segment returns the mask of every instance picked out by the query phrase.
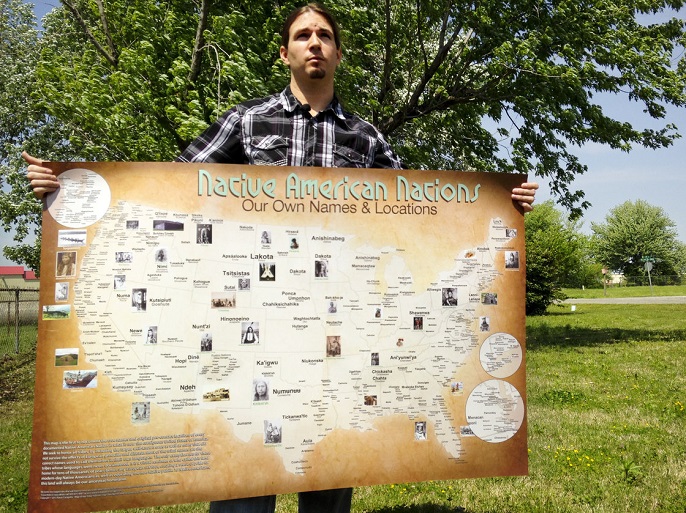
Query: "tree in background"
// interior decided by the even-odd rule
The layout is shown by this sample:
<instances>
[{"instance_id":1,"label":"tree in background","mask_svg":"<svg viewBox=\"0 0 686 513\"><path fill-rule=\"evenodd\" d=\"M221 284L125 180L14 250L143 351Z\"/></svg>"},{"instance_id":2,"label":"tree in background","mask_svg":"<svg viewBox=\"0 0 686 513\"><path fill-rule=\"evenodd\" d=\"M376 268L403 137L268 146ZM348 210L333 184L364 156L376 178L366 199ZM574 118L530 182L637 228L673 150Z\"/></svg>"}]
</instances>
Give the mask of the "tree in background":
<instances>
[{"instance_id":1,"label":"tree in background","mask_svg":"<svg viewBox=\"0 0 686 513\"><path fill-rule=\"evenodd\" d=\"M644 267L647 258L653 260L652 276L662 276L674 278L681 276L686 272L685 245L678 240L675 224L660 207L653 206L642 200L634 202L628 201L610 210L605 219L605 223L592 223L593 239L593 252L596 259L604 264L611 270L621 272L628 278L642 277L647 275Z\"/></svg>"},{"instance_id":2,"label":"tree in background","mask_svg":"<svg viewBox=\"0 0 686 513\"><path fill-rule=\"evenodd\" d=\"M663 118L665 104L686 105L686 61L682 58L673 66L673 50L684 41L685 21L677 18L647 26L638 22L637 17L683 7L684 0L648 0L638 4L624 0L599 0L594 3L521 1L514 6L495 1L474 3L450 0L384 1L340 0L329 5L344 27L344 60L337 81L337 91L349 109L372 121L389 138L408 167L520 172L548 180L560 203L578 214L585 205L582 192L569 189L574 176L587 170L568 147L593 142L628 151L634 143L654 148L668 146L678 134L671 124L656 130L636 128L607 116L594 98L599 93L620 94L640 104L651 118ZM53 140L62 154L85 160L171 160L205 127L235 103L281 90L288 80L288 70L278 61L279 27L296 2L201 0L62 0L62 5L45 18L43 37L32 42L35 61L18 75L30 79L28 103L51 130L26 131L15 141L42 157L59 158L55 151L42 151ZM7 179L17 184L6 203L13 204L18 194L24 202L25 190L21 183L22 163L14 161ZM33 219L19 212L12 220L20 227ZM36 142L37 133L52 134Z\"/></svg>"},{"instance_id":3,"label":"tree in background","mask_svg":"<svg viewBox=\"0 0 686 513\"><path fill-rule=\"evenodd\" d=\"M526 247L526 311L528 315L543 315L549 305L566 297L562 291L563 286L586 285L585 280L591 279L594 267L589 261L586 251L588 239L579 232L578 221L569 220L562 212L556 209L552 201L547 201L539 205L525 217ZM599 275L601 269L595 269Z\"/></svg>"}]
</instances>

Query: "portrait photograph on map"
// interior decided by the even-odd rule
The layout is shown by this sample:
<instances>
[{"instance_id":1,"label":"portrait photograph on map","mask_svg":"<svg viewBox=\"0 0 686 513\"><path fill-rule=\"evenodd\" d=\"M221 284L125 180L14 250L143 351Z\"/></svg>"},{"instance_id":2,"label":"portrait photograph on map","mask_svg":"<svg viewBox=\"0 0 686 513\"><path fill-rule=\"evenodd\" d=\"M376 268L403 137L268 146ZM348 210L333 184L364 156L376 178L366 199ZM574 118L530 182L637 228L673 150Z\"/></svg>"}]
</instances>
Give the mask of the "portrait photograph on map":
<instances>
[{"instance_id":1,"label":"portrait photograph on map","mask_svg":"<svg viewBox=\"0 0 686 513\"><path fill-rule=\"evenodd\" d=\"M76 269L77 255L76 251L61 251L56 253L56 277L66 277L70 278L76 276Z\"/></svg>"},{"instance_id":2,"label":"portrait photograph on map","mask_svg":"<svg viewBox=\"0 0 686 513\"><path fill-rule=\"evenodd\" d=\"M382 309L378 307L374 309L374 318L380 319L382 316Z\"/></svg>"},{"instance_id":3,"label":"portrait photograph on map","mask_svg":"<svg viewBox=\"0 0 686 513\"><path fill-rule=\"evenodd\" d=\"M485 305L497 305L498 301L497 294L492 292L486 292L481 294L481 303Z\"/></svg>"},{"instance_id":4,"label":"portrait photograph on map","mask_svg":"<svg viewBox=\"0 0 686 513\"><path fill-rule=\"evenodd\" d=\"M479 319L479 328L481 332L488 332L490 329L490 317L484 316L480 316Z\"/></svg>"},{"instance_id":5,"label":"portrait photograph on map","mask_svg":"<svg viewBox=\"0 0 686 513\"><path fill-rule=\"evenodd\" d=\"M132 288L131 301L132 311L139 312L143 312L147 310L147 288Z\"/></svg>"},{"instance_id":6,"label":"portrait photograph on map","mask_svg":"<svg viewBox=\"0 0 686 513\"><path fill-rule=\"evenodd\" d=\"M364 398L364 405L367 406L376 406L378 401L376 395L365 395Z\"/></svg>"},{"instance_id":7,"label":"portrait photograph on map","mask_svg":"<svg viewBox=\"0 0 686 513\"><path fill-rule=\"evenodd\" d=\"M241 344L259 344L259 322L246 321L241 323Z\"/></svg>"},{"instance_id":8,"label":"portrait photograph on map","mask_svg":"<svg viewBox=\"0 0 686 513\"><path fill-rule=\"evenodd\" d=\"M118 263L131 263L133 260L133 256L131 252L125 252L121 251L119 252L115 252L115 262Z\"/></svg>"},{"instance_id":9,"label":"portrait photograph on map","mask_svg":"<svg viewBox=\"0 0 686 513\"><path fill-rule=\"evenodd\" d=\"M277 444L281 443L282 438L281 425L278 421L272 421L264 420L264 438L265 444Z\"/></svg>"},{"instance_id":10,"label":"portrait photograph on map","mask_svg":"<svg viewBox=\"0 0 686 513\"><path fill-rule=\"evenodd\" d=\"M126 229L133 230L138 229L139 227L139 221L137 220L127 220L126 223Z\"/></svg>"},{"instance_id":11,"label":"portrait photograph on map","mask_svg":"<svg viewBox=\"0 0 686 513\"><path fill-rule=\"evenodd\" d=\"M260 281L275 281L275 264L272 262L259 262L259 277Z\"/></svg>"},{"instance_id":12,"label":"portrait photograph on map","mask_svg":"<svg viewBox=\"0 0 686 513\"><path fill-rule=\"evenodd\" d=\"M156 344L157 342L157 333L158 329L157 326L148 326L145 332L145 344Z\"/></svg>"},{"instance_id":13,"label":"portrait photograph on map","mask_svg":"<svg viewBox=\"0 0 686 513\"><path fill-rule=\"evenodd\" d=\"M55 285L55 302L63 302L69 300L69 282L57 282Z\"/></svg>"},{"instance_id":14,"label":"portrait photograph on map","mask_svg":"<svg viewBox=\"0 0 686 513\"><path fill-rule=\"evenodd\" d=\"M114 290L124 290L126 287L126 275L115 275L114 277L113 284Z\"/></svg>"},{"instance_id":15,"label":"portrait photograph on map","mask_svg":"<svg viewBox=\"0 0 686 513\"><path fill-rule=\"evenodd\" d=\"M328 261L324 259L315 259L314 273L316 278L324 278L328 277Z\"/></svg>"},{"instance_id":16,"label":"portrait photograph on map","mask_svg":"<svg viewBox=\"0 0 686 513\"><path fill-rule=\"evenodd\" d=\"M299 249L299 244L296 238L291 238L290 244L290 248L291 250L295 250Z\"/></svg>"},{"instance_id":17,"label":"portrait photograph on map","mask_svg":"<svg viewBox=\"0 0 686 513\"><path fill-rule=\"evenodd\" d=\"M267 245L271 244L272 239L271 236L271 232L267 231L263 231L261 235L260 241L262 245Z\"/></svg>"},{"instance_id":18,"label":"portrait photograph on map","mask_svg":"<svg viewBox=\"0 0 686 513\"><path fill-rule=\"evenodd\" d=\"M245 291L250 290L250 279L248 278L241 278L239 279L238 280L238 290Z\"/></svg>"},{"instance_id":19,"label":"portrait photograph on map","mask_svg":"<svg viewBox=\"0 0 686 513\"><path fill-rule=\"evenodd\" d=\"M416 330L423 330L423 317L419 316L415 316L413 320L413 329Z\"/></svg>"},{"instance_id":20,"label":"portrait photograph on map","mask_svg":"<svg viewBox=\"0 0 686 513\"><path fill-rule=\"evenodd\" d=\"M507 238L515 238L517 235L517 229L511 228L506 228L505 232Z\"/></svg>"},{"instance_id":21,"label":"portrait photograph on map","mask_svg":"<svg viewBox=\"0 0 686 513\"><path fill-rule=\"evenodd\" d=\"M86 230L58 230L58 247L64 248L69 247L77 247L86 246L87 234Z\"/></svg>"},{"instance_id":22,"label":"portrait photograph on map","mask_svg":"<svg viewBox=\"0 0 686 513\"><path fill-rule=\"evenodd\" d=\"M327 309L327 313L332 314L333 314L337 313L338 309L337 302L335 301L329 301L329 303Z\"/></svg>"},{"instance_id":23,"label":"portrait photograph on map","mask_svg":"<svg viewBox=\"0 0 686 513\"><path fill-rule=\"evenodd\" d=\"M253 397L253 402L260 402L269 400L269 384L267 380L262 377L258 377L253 380L253 388L254 392Z\"/></svg>"},{"instance_id":24,"label":"portrait photograph on map","mask_svg":"<svg viewBox=\"0 0 686 513\"><path fill-rule=\"evenodd\" d=\"M519 251L505 251L505 269L519 269Z\"/></svg>"},{"instance_id":25,"label":"portrait photograph on map","mask_svg":"<svg viewBox=\"0 0 686 513\"><path fill-rule=\"evenodd\" d=\"M150 422L150 402L133 402L131 408L131 422L134 424L146 424Z\"/></svg>"},{"instance_id":26,"label":"portrait photograph on map","mask_svg":"<svg viewBox=\"0 0 686 513\"><path fill-rule=\"evenodd\" d=\"M458 303L456 295L456 289L451 287L447 288L442 288L442 306L457 306Z\"/></svg>"},{"instance_id":27,"label":"portrait photograph on map","mask_svg":"<svg viewBox=\"0 0 686 513\"><path fill-rule=\"evenodd\" d=\"M197 244L212 244L212 224L198 224L196 228L196 240Z\"/></svg>"},{"instance_id":28,"label":"portrait photograph on map","mask_svg":"<svg viewBox=\"0 0 686 513\"><path fill-rule=\"evenodd\" d=\"M212 334L208 332L204 332L201 336L200 343L200 348L201 352L210 351L212 351Z\"/></svg>"},{"instance_id":29,"label":"portrait photograph on map","mask_svg":"<svg viewBox=\"0 0 686 513\"><path fill-rule=\"evenodd\" d=\"M219 309L226 308L236 308L236 295L235 290L227 290L229 291L216 292L212 292L211 297L211 308L215 308Z\"/></svg>"},{"instance_id":30,"label":"portrait photograph on map","mask_svg":"<svg viewBox=\"0 0 686 513\"><path fill-rule=\"evenodd\" d=\"M327 357L336 357L341 355L341 351L340 336L326 336L326 353Z\"/></svg>"},{"instance_id":31,"label":"portrait photograph on map","mask_svg":"<svg viewBox=\"0 0 686 513\"><path fill-rule=\"evenodd\" d=\"M167 249L165 248L157 248L155 252L155 261L158 263L166 263L168 260L168 256Z\"/></svg>"},{"instance_id":32,"label":"portrait photograph on map","mask_svg":"<svg viewBox=\"0 0 686 513\"><path fill-rule=\"evenodd\" d=\"M425 421L415 422L415 426L414 435L415 440L423 441L427 439L427 425Z\"/></svg>"},{"instance_id":33,"label":"portrait photograph on map","mask_svg":"<svg viewBox=\"0 0 686 513\"><path fill-rule=\"evenodd\" d=\"M61 348L55 350L55 367L68 366L77 366L79 359L79 348Z\"/></svg>"},{"instance_id":34,"label":"portrait photograph on map","mask_svg":"<svg viewBox=\"0 0 686 513\"><path fill-rule=\"evenodd\" d=\"M371 354L371 358L370 362L372 366L378 366L380 363L379 353L378 352L374 352L372 353Z\"/></svg>"}]
</instances>

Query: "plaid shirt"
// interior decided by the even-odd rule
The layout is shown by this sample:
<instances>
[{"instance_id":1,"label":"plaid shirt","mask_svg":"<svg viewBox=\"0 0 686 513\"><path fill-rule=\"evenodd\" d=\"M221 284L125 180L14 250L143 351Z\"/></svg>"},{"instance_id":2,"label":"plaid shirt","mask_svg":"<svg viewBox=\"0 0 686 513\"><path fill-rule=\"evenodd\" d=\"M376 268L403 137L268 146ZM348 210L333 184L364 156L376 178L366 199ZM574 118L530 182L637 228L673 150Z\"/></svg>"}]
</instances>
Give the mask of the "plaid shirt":
<instances>
[{"instance_id":1,"label":"plaid shirt","mask_svg":"<svg viewBox=\"0 0 686 513\"><path fill-rule=\"evenodd\" d=\"M401 162L378 130L358 117L344 111L335 97L327 108L313 117L309 112L309 107L301 105L288 87L280 93L263 99L253 100L237 105L222 116L182 152L176 161L266 165L371 168L402 168Z\"/></svg>"}]
</instances>

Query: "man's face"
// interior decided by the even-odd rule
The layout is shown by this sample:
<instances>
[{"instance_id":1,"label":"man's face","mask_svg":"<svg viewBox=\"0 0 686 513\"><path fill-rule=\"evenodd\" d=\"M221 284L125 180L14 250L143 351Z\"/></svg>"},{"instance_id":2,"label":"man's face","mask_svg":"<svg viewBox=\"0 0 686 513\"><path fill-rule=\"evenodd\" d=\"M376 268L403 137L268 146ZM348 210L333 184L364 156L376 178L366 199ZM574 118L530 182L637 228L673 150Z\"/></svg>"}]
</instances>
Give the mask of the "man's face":
<instances>
[{"instance_id":1,"label":"man's face","mask_svg":"<svg viewBox=\"0 0 686 513\"><path fill-rule=\"evenodd\" d=\"M332 79L335 71L341 59L341 50L336 48L333 31L331 27L324 17L317 13L308 11L298 17L291 26L289 32L288 48L281 47L280 53L283 61L289 66L294 77L298 78L321 79L328 78Z\"/></svg>"}]
</instances>

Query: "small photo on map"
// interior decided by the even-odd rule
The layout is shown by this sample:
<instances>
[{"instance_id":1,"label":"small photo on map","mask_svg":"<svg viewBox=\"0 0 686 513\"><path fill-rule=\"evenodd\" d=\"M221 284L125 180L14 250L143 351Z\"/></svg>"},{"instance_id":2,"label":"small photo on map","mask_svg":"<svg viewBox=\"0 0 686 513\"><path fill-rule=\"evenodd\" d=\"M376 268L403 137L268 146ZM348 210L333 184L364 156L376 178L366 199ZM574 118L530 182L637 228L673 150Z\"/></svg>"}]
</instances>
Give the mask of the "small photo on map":
<instances>
[{"instance_id":1,"label":"small photo on map","mask_svg":"<svg viewBox=\"0 0 686 513\"><path fill-rule=\"evenodd\" d=\"M327 309L327 313L332 314L336 314L338 311L338 306L336 301L329 301L329 303Z\"/></svg>"},{"instance_id":2,"label":"small photo on map","mask_svg":"<svg viewBox=\"0 0 686 513\"><path fill-rule=\"evenodd\" d=\"M376 307L374 310L374 318L380 319L382 316L382 310L380 307Z\"/></svg>"},{"instance_id":3,"label":"small photo on map","mask_svg":"<svg viewBox=\"0 0 686 513\"><path fill-rule=\"evenodd\" d=\"M71 312L71 305L43 305L42 310L42 319L47 321L48 320L65 320L70 318Z\"/></svg>"},{"instance_id":4,"label":"small photo on map","mask_svg":"<svg viewBox=\"0 0 686 513\"><path fill-rule=\"evenodd\" d=\"M265 444L277 444L281 443L282 439L282 434L281 425L279 421L274 421L264 420L264 438Z\"/></svg>"},{"instance_id":5,"label":"small photo on map","mask_svg":"<svg viewBox=\"0 0 686 513\"><path fill-rule=\"evenodd\" d=\"M341 355L341 351L340 336L326 336L326 357L337 357Z\"/></svg>"},{"instance_id":6,"label":"small photo on map","mask_svg":"<svg viewBox=\"0 0 686 513\"><path fill-rule=\"evenodd\" d=\"M64 371L63 380L63 389L72 389L95 388L97 387L97 371L83 371Z\"/></svg>"},{"instance_id":7,"label":"small photo on map","mask_svg":"<svg viewBox=\"0 0 686 513\"><path fill-rule=\"evenodd\" d=\"M490 317L486 316L480 316L479 319L479 328L481 332L486 332L490 331Z\"/></svg>"},{"instance_id":8,"label":"small photo on map","mask_svg":"<svg viewBox=\"0 0 686 513\"><path fill-rule=\"evenodd\" d=\"M272 262L259 262L259 277L260 281L275 281L275 264Z\"/></svg>"},{"instance_id":9,"label":"small photo on map","mask_svg":"<svg viewBox=\"0 0 686 513\"><path fill-rule=\"evenodd\" d=\"M184 223L176 221L166 220L153 220L153 230L158 231L184 231Z\"/></svg>"},{"instance_id":10,"label":"small photo on map","mask_svg":"<svg viewBox=\"0 0 686 513\"><path fill-rule=\"evenodd\" d=\"M506 228L505 233L507 238L515 238L517 235L517 229L511 228Z\"/></svg>"},{"instance_id":11,"label":"small photo on map","mask_svg":"<svg viewBox=\"0 0 686 513\"><path fill-rule=\"evenodd\" d=\"M297 240L297 238L291 238L289 247L290 247L291 250L295 250L299 249L299 244Z\"/></svg>"},{"instance_id":12,"label":"small photo on map","mask_svg":"<svg viewBox=\"0 0 686 513\"><path fill-rule=\"evenodd\" d=\"M324 259L315 260L314 274L316 278L324 278L328 277L328 260Z\"/></svg>"},{"instance_id":13,"label":"small photo on map","mask_svg":"<svg viewBox=\"0 0 686 513\"><path fill-rule=\"evenodd\" d=\"M269 400L269 383L264 377L260 377L253 380L253 387L254 393L253 398L253 402L260 402Z\"/></svg>"},{"instance_id":14,"label":"small photo on map","mask_svg":"<svg viewBox=\"0 0 686 513\"><path fill-rule=\"evenodd\" d=\"M196 243L205 245L212 244L212 224L198 224L196 227Z\"/></svg>"},{"instance_id":15,"label":"small photo on map","mask_svg":"<svg viewBox=\"0 0 686 513\"><path fill-rule=\"evenodd\" d=\"M259 344L259 334L260 330L259 326L259 322L253 322L249 321L247 322L242 322L241 329L241 344Z\"/></svg>"},{"instance_id":16,"label":"small photo on map","mask_svg":"<svg viewBox=\"0 0 686 513\"><path fill-rule=\"evenodd\" d=\"M250 290L250 279L248 278L242 278L238 279L238 290L242 291L246 291Z\"/></svg>"},{"instance_id":17,"label":"small photo on map","mask_svg":"<svg viewBox=\"0 0 686 513\"><path fill-rule=\"evenodd\" d=\"M211 299L211 308L236 308L236 295L235 291L231 291L213 292Z\"/></svg>"},{"instance_id":18,"label":"small photo on map","mask_svg":"<svg viewBox=\"0 0 686 513\"><path fill-rule=\"evenodd\" d=\"M126 223L126 229L131 230L135 230L139 228L139 221L137 220L127 220Z\"/></svg>"},{"instance_id":19,"label":"small photo on map","mask_svg":"<svg viewBox=\"0 0 686 513\"><path fill-rule=\"evenodd\" d=\"M55 349L55 367L68 366L75 366L78 364L79 356L79 348L64 348L60 349Z\"/></svg>"},{"instance_id":20,"label":"small photo on map","mask_svg":"<svg viewBox=\"0 0 686 513\"><path fill-rule=\"evenodd\" d=\"M155 251L155 257L154 255L155 261L159 264L160 264L168 262L168 252L166 248L157 248Z\"/></svg>"},{"instance_id":21,"label":"small photo on map","mask_svg":"<svg viewBox=\"0 0 686 513\"><path fill-rule=\"evenodd\" d=\"M416 330L423 330L423 317L421 316L415 316L413 319L413 329Z\"/></svg>"},{"instance_id":22,"label":"small photo on map","mask_svg":"<svg viewBox=\"0 0 686 513\"><path fill-rule=\"evenodd\" d=\"M148 326L146 330L145 331L145 344L157 344L158 336L158 328L155 324L155 326Z\"/></svg>"},{"instance_id":23,"label":"small photo on map","mask_svg":"<svg viewBox=\"0 0 686 513\"><path fill-rule=\"evenodd\" d=\"M62 248L71 247L81 247L86 245L87 232L84 228L83 230L58 230L58 247Z\"/></svg>"},{"instance_id":24,"label":"small photo on map","mask_svg":"<svg viewBox=\"0 0 686 513\"><path fill-rule=\"evenodd\" d=\"M150 402L133 402L131 409L131 424L146 424L150 422Z\"/></svg>"},{"instance_id":25,"label":"small photo on map","mask_svg":"<svg viewBox=\"0 0 686 513\"><path fill-rule=\"evenodd\" d=\"M505 251L505 269L518 270L520 266L519 263L519 251Z\"/></svg>"},{"instance_id":26,"label":"small photo on map","mask_svg":"<svg viewBox=\"0 0 686 513\"><path fill-rule=\"evenodd\" d=\"M115 263L132 263L133 261L133 256L131 252L127 252L122 251L118 252L115 252Z\"/></svg>"},{"instance_id":27,"label":"small photo on map","mask_svg":"<svg viewBox=\"0 0 686 513\"><path fill-rule=\"evenodd\" d=\"M452 382L450 385L451 394L456 395L462 395L464 389L464 385L463 382Z\"/></svg>"},{"instance_id":28,"label":"small photo on map","mask_svg":"<svg viewBox=\"0 0 686 513\"><path fill-rule=\"evenodd\" d=\"M204 332L201 336L200 343L200 348L201 352L212 351L212 334L208 332Z\"/></svg>"},{"instance_id":29,"label":"small photo on map","mask_svg":"<svg viewBox=\"0 0 686 513\"><path fill-rule=\"evenodd\" d=\"M377 396L375 395L365 395L364 398L364 405L367 406L376 406L378 403Z\"/></svg>"},{"instance_id":30,"label":"small photo on map","mask_svg":"<svg viewBox=\"0 0 686 513\"><path fill-rule=\"evenodd\" d=\"M113 284L114 290L125 290L126 288L126 275L115 275L114 277Z\"/></svg>"},{"instance_id":31,"label":"small photo on map","mask_svg":"<svg viewBox=\"0 0 686 513\"><path fill-rule=\"evenodd\" d=\"M203 393L203 401L207 402L224 401L230 401L230 392L228 388L223 387L219 388Z\"/></svg>"},{"instance_id":32,"label":"small photo on map","mask_svg":"<svg viewBox=\"0 0 686 513\"><path fill-rule=\"evenodd\" d=\"M427 425L425 421L421 421L419 422L415 422L414 439L419 441L423 441L427 440Z\"/></svg>"},{"instance_id":33,"label":"small photo on map","mask_svg":"<svg viewBox=\"0 0 686 513\"><path fill-rule=\"evenodd\" d=\"M55 285L55 302L63 302L69 299L69 282L57 282Z\"/></svg>"},{"instance_id":34,"label":"small photo on map","mask_svg":"<svg viewBox=\"0 0 686 513\"><path fill-rule=\"evenodd\" d=\"M456 293L456 289L451 287L446 288L442 288L442 306L457 306L458 303Z\"/></svg>"},{"instance_id":35,"label":"small photo on map","mask_svg":"<svg viewBox=\"0 0 686 513\"><path fill-rule=\"evenodd\" d=\"M261 238L260 236L260 241L262 245L267 245L271 244L272 240L271 232L267 231L262 231Z\"/></svg>"},{"instance_id":36,"label":"small photo on map","mask_svg":"<svg viewBox=\"0 0 686 513\"><path fill-rule=\"evenodd\" d=\"M371 360L370 362L372 366L378 366L380 363L380 359L379 354L378 352L375 352L371 353Z\"/></svg>"},{"instance_id":37,"label":"small photo on map","mask_svg":"<svg viewBox=\"0 0 686 513\"><path fill-rule=\"evenodd\" d=\"M77 254L76 251L59 251L56 256L56 277L76 277Z\"/></svg>"},{"instance_id":38,"label":"small photo on map","mask_svg":"<svg viewBox=\"0 0 686 513\"><path fill-rule=\"evenodd\" d=\"M398 338L396 344L397 347L402 347L404 344L404 339L402 338Z\"/></svg>"},{"instance_id":39,"label":"small photo on map","mask_svg":"<svg viewBox=\"0 0 686 513\"><path fill-rule=\"evenodd\" d=\"M485 305L497 305L498 301L497 294L492 292L481 293L481 303Z\"/></svg>"},{"instance_id":40,"label":"small photo on map","mask_svg":"<svg viewBox=\"0 0 686 513\"><path fill-rule=\"evenodd\" d=\"M145 312L147 309L147 288L133 288L131 295L131 301L132 311L137 312Z\"/></svg>"},{"instance_id":41,"label":"small photo on map","mask_svg":"<svg viewBox=\"0 0 686 513\"><path fill-rule=\"evenodd\" d=\"M475 436L470 426L468 425L463 425L465 426L460 426L460 436L465 437L471 436Z\"/></svg>"}]
</instances>

